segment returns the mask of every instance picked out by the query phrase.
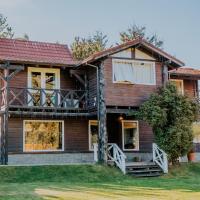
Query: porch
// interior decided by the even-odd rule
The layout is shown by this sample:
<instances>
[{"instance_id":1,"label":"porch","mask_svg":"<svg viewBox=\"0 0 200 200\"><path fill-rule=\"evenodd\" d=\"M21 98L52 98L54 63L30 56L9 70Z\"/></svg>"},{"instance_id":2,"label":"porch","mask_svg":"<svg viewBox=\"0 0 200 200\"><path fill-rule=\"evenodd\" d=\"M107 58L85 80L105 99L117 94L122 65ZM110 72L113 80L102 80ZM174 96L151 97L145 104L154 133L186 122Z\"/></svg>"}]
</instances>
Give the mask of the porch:
<instances>
[{"instance_id":1,"label":"porch","mask_svg":"<svg viewBox=\"0 0 200 200\"><path fill-rule=\"evenodd\" d=\"M120 169L124 174L131 174L135 176L157 176L164 172L164 173L168 173L168 164L167 157L166 153L155 144L153 142L153 133L150 127L145 123L127 115L117 113L113 114L109 113L107 116L107 134L108 138L107 151L107 163L110 165L114 165ZM97 143L98 125L97 121L91 120L89 123L90 149L94 151L94 160L98 163L98 151L100 150Z\"/></svg>"}]
</instances>

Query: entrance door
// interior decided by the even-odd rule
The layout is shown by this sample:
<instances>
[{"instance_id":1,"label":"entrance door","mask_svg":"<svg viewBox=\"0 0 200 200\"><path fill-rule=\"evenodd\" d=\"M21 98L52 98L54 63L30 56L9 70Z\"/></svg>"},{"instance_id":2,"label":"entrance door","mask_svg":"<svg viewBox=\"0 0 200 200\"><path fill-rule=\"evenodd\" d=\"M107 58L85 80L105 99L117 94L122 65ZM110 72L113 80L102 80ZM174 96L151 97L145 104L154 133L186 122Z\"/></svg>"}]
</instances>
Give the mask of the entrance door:
<instances>
[{"instance_id":1,"label":"entrance door","mask_svg":"<svg viewBox=\"0 0 200 200\"><path fill-rule=\"evenodd\" d=\"M124 151L132 151L139 150L139 134L138 121L126 120L122 120L122 147Z\"/></svg>"},{"instance_id":2,"label":"entrance door","mask_svg":"<svg viewBox=\"0 0 200 200\"><path fill-rule=\"evenodd\" d=\"M60 89L60 71L59 69L39 68L35 68L29 67L28 70L28 85L29 91L31 94L30 96L29 94L28 101L30 106L46 106L53 107L55 103L56 97L55 93L55 89Z\"/></svg>"}]
</instances>

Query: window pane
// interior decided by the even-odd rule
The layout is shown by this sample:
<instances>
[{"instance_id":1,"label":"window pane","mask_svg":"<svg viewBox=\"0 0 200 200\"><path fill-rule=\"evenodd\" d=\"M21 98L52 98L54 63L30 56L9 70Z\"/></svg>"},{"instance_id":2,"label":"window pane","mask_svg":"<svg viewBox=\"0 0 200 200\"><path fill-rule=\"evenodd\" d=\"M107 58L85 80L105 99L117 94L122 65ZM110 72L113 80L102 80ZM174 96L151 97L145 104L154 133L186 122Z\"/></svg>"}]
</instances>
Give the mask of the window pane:
<instances>
[{"instance_id":1,"label":"window pane","mask_svg":"<svg viewBox=\"0 0 200 200\"><path fill-rule=\"evenodd\" d=\"M124 62L118 61L120 62L116 61L118 62L115 61L113 64L114 81L117 82L129 82L134 83L133 74L133 72L132 63L128 62Z\"/></svg>"},{"instance_id":2,"label":"window pane","mask_svg":"<svg viewBox=\"0 0 200 200\"><path fill-rule=\"evenodd\" d=\"M128 82L138 84L155 84L155 69L154 62L144 62L132 60L122 60L117 59L113 60L113 80L116 82Z\"/></svg>"},{"instance_id":3,"label":"window pane","mask_svg":"<svg viewBox=\"0 0 200 200\"><path fill-rule=\"evenodd\" d=\"M123 122L124 124L124 149L128 149L129 150L134 149L138 149L138 141L139 143L138 138L139 140L138 136L138 132L137 123L135 122Z\"/></svg>"},{"instance_id":4,"label":"window pane","mask_svg":"<svg viewBox=\"0 0 200 200\"><path fill-rule=\"evenodd\" d=\"M31 72L31 77L32 83L31 81L32 87L32 88L39 89L37 88L41 88L41 73L39 72Z\"/></svg>"},{"instance_id":5,"label":"window pane","mask_svg":"<svg viewBox=\"0 0 200 200\"><path fill-rule=\"evenodd\" d=\"M25 133L25 151L44 150L62 150L62 122L58 122L36 121L25 121L25 125L24 129Z\"/></svg>"},{"instance_id":6,"label":"window pane","mask_svg":"<svg viewBox=\"0 0 200 200\"><path fill-rule=\"evenodd\" d=\"M90 121L90 128L89 126L90 130L90 150L93 150L93 145L94 143L98 143L98 122L96 121Z\"/></svg>"},{"instance_id":7,"label":"window pane","mask_svg":"<svg viewBox=\"0 0 200 200\"><path fill-rule=\"evenodd\" d=\"M176 87L177 91L179 94L183 94L183 84L181 80L170 80L171 83Z\"/></svg>"},{"instance_id":8,"label":"window pane","mask_svg":"<svg viewBox=\"0 0 200 200\"><path fill-rule=\"evenodd\" d=\"M154 73L154 68L152 63L135 62L134 62L133 66L134 74L134 79L136 83L141 84L154 84L154 78L155 80Z\"/></svg>"},{"instance_id":9,"label":"window pane","mask_svg":"<svg viewBox=\"0 0 200 200\"><path fill-rule=\"evenodd\" d=\"M55 81L55 73L46 73L45 76L46 89L55 89L56 88Z\"/></svg>"}]
</instances>

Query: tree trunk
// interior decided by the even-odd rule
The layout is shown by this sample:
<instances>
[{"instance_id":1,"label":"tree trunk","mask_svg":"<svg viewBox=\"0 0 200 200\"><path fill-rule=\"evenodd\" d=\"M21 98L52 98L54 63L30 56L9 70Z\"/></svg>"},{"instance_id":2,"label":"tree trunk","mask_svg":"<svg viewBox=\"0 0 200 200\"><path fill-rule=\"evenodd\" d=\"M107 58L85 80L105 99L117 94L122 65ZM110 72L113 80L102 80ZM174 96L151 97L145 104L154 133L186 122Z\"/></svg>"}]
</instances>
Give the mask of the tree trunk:
<instances>
[{"instance_id":1,"label":"tree trunk","mask_svg":"<svg viewBox=\"0 0 200 200\"><path fill-rule=\"evenodd\" d=\"M98 146L99 144L98 153L98 158L99 162L106 164L107 162L107 135L106 118L106 111L105 96L104 91L105 85L104 70L104 66L103 61L99 67L99 136L98 140L99 140Z\"/></svg>"}]
</instances>

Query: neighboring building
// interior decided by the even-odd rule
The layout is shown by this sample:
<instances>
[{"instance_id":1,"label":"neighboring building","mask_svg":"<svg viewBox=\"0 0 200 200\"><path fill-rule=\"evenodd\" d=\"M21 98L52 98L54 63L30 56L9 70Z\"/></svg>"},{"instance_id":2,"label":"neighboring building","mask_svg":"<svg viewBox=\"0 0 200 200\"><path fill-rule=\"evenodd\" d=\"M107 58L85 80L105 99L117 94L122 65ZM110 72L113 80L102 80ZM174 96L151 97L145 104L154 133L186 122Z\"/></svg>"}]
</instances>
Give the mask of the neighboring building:
<instances>
[{"instance_id":1,"label":"neighboring building","mask_svg":"<svg viewBox=\"0 0 200 200\"><path fill-rule=\"evenodd\" d=\"M177 85L177 90L182 94L187 96L198 101L200 100L199 97L199 87L198 80L200 80L200 70L187 67L183 67L169 71L169 77L171 82L175 83L176 87ZM199 153L196 154L197 159L200 160L200 153L199 155L200 149L200 122L198 121L193 124L194 139L194 143L195 151Z\"/></svg>"},{"instance_id":2,"label":"neighboring building","mask_svg":"<svg viewBox=\"0 0 200 200\"><path fill-rule=\"evenodd\" d=\"M142 39L137 39L95 54L77 64L72 58L70 51L66 45L7 39L0 39L1 85L1 112L2 116L1 123L2 127L1 132L1 153L3 156L3 163L14 164L48 164L93 162L93 143L97 143L98 125L98 116L100 125L100 135L107 134L109 143L115 143L128 157L131 161L135 157L139 157L144 161L150 161L152 158L152 151L153 135L151 127L146 123L126 114L137 109L159 87L163 86L168 80L168 71L174 69L184 66L183 62L150 44ZM189 89L188 94L197 91L197 85L195 81L200 77L188 76L184 82L184 89ZM176 73L170 73L170 78L178 79ZM183 83L180 81L181 88Z\"/></svg>"}]
</instances>

